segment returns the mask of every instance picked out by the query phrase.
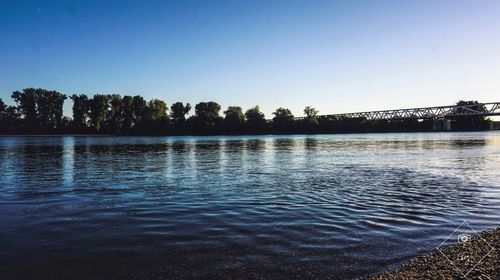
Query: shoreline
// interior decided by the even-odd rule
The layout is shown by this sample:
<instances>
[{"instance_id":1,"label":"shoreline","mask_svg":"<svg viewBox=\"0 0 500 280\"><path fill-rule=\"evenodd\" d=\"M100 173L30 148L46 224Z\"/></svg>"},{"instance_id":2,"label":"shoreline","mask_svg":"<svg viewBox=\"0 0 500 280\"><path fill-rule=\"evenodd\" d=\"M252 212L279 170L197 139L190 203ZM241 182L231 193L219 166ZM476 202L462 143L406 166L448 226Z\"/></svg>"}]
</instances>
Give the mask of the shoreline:
<instances>
[{"instance_id":1,"label":"shoreline","mask_svg":"<svg viewBox=\"0 0 500 280\"><path fill-rule=\"evenodd\" d=\"M454 244L443 249L442 253L436 249L424 255L412 259L394 269L369 276L363 279L374 280L416 279L500 279L500 227L482 232L477 236L473 236L469 245L465 247L460 244ZM471 264L462 264L457 263L459 258L465 253L471 261ZM487 255L489 248L485 245L484 240L490 245L495 248ZM460 268L463 272L458 272ZM454 261L453 265L450 260ZM451 258L448 261L447 257ZM477 263L477 266L473 266Z\"/></svg>"},{"instance_id":2,"label":"shoreline","mask_svg":"<svg viewBox=\"0 0 500 280\"><path fill-rule=\"evenodd\" d=\"M0 134L0 137L62 137L66 136L79 137L180 137L184 136L191 137L223 136L275 136L298 135L340 135L363 134L396 134L400 133L404 134L409 133L415 134L440 133L465 133L488 132L495 132L500 130L496 130L466 130L444 131L381 131L359 132L333 132L301 133L256 133L234 134L180 134L154 135L143 134L145 135L136 135L132 134L128 135L120 134L94 134L90 133L84 134L65 133L45 134Z\"/></svg>"}]
</instances>

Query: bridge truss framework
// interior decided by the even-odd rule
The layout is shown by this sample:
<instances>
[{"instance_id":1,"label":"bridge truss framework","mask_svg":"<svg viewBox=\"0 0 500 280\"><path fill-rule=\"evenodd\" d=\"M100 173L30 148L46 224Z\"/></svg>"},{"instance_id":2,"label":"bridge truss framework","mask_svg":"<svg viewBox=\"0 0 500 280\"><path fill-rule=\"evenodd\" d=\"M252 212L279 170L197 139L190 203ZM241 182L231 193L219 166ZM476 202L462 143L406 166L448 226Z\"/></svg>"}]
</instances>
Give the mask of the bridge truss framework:
<instances>
[{"instance_id":1,"label":"bridge truss framework","mask_svg":"<svg viewBox=\"0 0 500 280\"><path fill-rule=\"evenodd\" d=\"M317 118L338 119L366 118L368 120L391 120L414 119L443 119L464 116L489 116L500 115L500 102L493 102L489 103L481 103L466 105L460 105L442 106L415 108L403 109L385 110L349 113L322 115L318 115ZM299 117L295 119L303 119L306 117Z\"/></svg>"}]
</instances>

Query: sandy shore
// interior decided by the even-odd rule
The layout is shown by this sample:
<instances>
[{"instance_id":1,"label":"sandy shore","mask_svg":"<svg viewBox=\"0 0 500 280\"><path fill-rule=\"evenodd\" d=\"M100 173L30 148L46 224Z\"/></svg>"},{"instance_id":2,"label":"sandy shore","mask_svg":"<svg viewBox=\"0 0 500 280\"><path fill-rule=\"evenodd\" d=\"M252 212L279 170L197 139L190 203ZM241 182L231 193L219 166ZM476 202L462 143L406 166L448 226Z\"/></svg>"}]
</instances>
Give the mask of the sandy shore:
<instances>
[{"instance_id":1,"label":"sandy shore","mask_svg":"<svg viewBox=\"0 0 500 280\"><path fill-rule=\"evenodd\" d=\"M495 229L481 233L480 237L474 236L469 244L456 244L442 250L442 253L437 250L435 250L426 255L414 259L394 270L373 276L367 279L377 280L400 279L492 279L496 280L500 279L500 227ZM491 245L494 249L492 251Z\"/></svg>"}]
</instances>

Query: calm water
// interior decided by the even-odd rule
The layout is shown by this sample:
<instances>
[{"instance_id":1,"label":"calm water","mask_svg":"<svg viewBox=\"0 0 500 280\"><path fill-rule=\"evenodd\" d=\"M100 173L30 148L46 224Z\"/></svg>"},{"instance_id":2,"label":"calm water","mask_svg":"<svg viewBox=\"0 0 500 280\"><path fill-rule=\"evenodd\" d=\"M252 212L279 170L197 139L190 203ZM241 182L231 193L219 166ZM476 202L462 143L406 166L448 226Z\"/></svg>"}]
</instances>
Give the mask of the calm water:
<instances>
[{"instance_id":1,"label":"calm water","mask_svg":"<svg viewBox=\"0 0 500 280\"><path fill-rule=\"evenodd\" d=\"M230 137L0 137L0 278L87 278L170 278L174 277L253 278L354 278L385 270L436 247L465 219L478 231L500 226L500 132L481 133L448 133Z\"/></svg>"}]
</instances>

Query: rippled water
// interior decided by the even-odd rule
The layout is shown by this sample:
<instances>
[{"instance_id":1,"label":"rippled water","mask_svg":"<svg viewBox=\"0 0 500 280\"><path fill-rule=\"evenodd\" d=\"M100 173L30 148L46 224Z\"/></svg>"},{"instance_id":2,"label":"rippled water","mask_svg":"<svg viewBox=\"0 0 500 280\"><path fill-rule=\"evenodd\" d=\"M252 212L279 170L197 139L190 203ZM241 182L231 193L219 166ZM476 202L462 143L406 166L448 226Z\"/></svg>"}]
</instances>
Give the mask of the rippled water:
<instances>
[{"instance_id":1,"label":"rippled water","mask_svg":"<svg viewBox=\"0 0 500 280\"><path fill-rule=\"evenodd\" d=\"M478 231L500 226L500 132L480 133L446 133L286 136L196 137L0 137L0 276L68 278L162 278L182 277L245 278L354 278L385 270L436 247L465 219Z\"/></svg>"}]
</instances>

